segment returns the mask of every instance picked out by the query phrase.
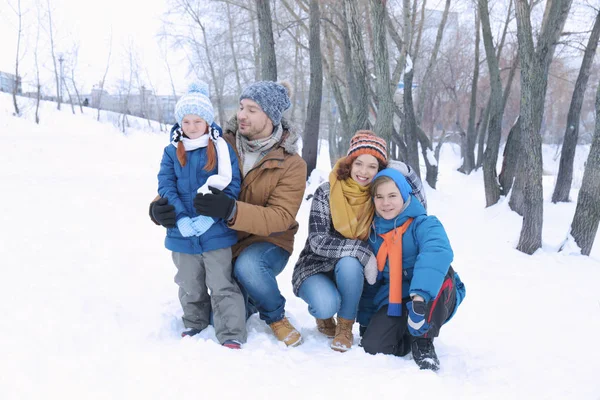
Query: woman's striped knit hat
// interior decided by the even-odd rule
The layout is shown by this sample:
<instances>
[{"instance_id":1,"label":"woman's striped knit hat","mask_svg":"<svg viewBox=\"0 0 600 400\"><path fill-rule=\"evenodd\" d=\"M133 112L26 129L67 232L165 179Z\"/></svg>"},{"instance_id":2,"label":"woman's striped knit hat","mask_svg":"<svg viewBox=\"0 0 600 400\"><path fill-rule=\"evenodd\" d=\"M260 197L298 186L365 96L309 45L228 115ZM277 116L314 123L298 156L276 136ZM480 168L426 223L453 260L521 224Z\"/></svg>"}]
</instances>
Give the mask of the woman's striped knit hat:
<instances>
[{"instance_id":1,"label":"woman's striped knit hat","mask_svg":"<svg viewBox=\"0 0 600 400\"><path fill-rule=\"evenodd\" d=\"M374 132L367 130L360 130L350 139L350 146L347 155L347 160L352 162L356 158L364 154L368 154L375 157L383 167L387 166L387 146L384 139L376 136Z\"/></svg>"}]
</instances>

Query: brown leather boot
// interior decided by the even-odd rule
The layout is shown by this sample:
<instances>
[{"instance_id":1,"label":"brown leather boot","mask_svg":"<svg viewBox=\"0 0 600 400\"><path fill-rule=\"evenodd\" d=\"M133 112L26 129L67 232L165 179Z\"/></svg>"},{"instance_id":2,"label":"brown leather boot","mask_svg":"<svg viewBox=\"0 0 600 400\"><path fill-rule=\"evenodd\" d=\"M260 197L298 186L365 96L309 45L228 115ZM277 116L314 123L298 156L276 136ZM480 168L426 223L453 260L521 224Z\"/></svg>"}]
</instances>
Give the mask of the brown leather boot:
<instances>
[{"instance_id":1,"label":"brown leather boot","mask_svg":"<svg viewBox=\"0 0 600 400\"><path fill-rule=\"evenodd\" d=\"M331 317L327 319L316 319L317 327L318 331L323 334L327 336L328 338L332 338L335 336L336 332L336 323L334 318L332 317Z\"/></svg>"},{"instance_id":2,"label":"brown leather boot","mask_svg":"<svg viewBox=\"0 0 600 400\"><path fill-rule=\"evenodd\" d=\"M277 338L285 343L289 347L293 347L297 346L302 343L302 336L294 327L285 316L282 320L273 323L269 325L272 330Z\"/></svg>"},{"instance_id":3,"label":"brown leather boot","mask_svg":"<svg viewBox=\"0 0 600 400\"><path fill-rule=\"evenodd\" d=\"M337 321L337 325L335 335L331 347L334 351L345 352L351 348L353 340L352 328L355 320L349 320L339 317L338 317Z\"/></svg>"}]
</instances>

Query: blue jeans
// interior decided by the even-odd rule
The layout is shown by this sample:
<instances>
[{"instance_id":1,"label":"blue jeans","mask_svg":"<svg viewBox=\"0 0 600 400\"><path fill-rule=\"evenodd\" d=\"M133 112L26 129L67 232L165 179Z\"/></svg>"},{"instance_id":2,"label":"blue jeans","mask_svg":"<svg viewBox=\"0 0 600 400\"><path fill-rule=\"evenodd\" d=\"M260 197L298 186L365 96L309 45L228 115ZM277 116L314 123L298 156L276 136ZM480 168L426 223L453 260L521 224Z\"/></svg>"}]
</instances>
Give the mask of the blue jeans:
<instances>
[{"instance_id":1,"label":"blue jeans","mask_svg":"<svg viewBox=\"0 0 600 400\"><path fill-rule=\"evenodd\" d=\"M332 317L337 313L338 317L350 320L356 320L358 305L361 295L363 289L364 277L363 267L356 257L342 257L337 263L334 269L334 280L330 279L326 274L321 273L313 275L306 279L299 288L299 295L308 305L308 310L311 315L319 319L326 319Z\"/></svg>"},{"instance_id":2,"label":"blue jeans","mask_svg":"<svg viewBox=\"0 0 600 400\"><path fill-rule=\"evenodd\" d=\"M240 253L235 262L233 270L236 278L244 295L247 311L254 306L260 314L260 318L268 324L281 320L285 315L285 299L281 294L277 284L276 277L284 269L291 254L276 245L266 242L258 242L249 246Z\"/></svg>"}]
</instances>

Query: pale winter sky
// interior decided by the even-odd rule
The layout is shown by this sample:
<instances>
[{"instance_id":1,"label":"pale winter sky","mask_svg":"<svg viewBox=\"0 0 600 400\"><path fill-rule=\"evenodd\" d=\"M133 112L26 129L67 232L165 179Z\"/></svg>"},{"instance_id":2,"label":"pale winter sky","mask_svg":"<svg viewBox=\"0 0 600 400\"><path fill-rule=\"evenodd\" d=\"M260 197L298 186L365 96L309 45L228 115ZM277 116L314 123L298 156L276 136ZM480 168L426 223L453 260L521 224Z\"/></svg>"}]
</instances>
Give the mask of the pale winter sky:
<instances>
[{"instance_id":1,"label":"pale winter sky","mask_svg":"<svg viewBox=\"0 0 600 400\"><path fill-rule=\"evenodd\" d=\"M23 13L23 36L20 53L21 57L20 73L23 77L24 91L33 90L32 84L35 80L34 56L38 29L38 10L44 23L39 36L38 54L42 84L48 93L53 89L53 69L48 34L45 29L48 24L46 11L49 3L52 10L55 38L55 50L65 54L65 67L69 61L69 52L79 43L78 65L75 79L87 94L92 85L100 81L105 71L112 36L112 53L106 88L114 93L116 83L121 77L129 79L126 50L130 42L138 54L142 81L150 83L159 94L171 94L171 88L164 60L165 46L160 47L157 35L162 27L161 18L168 7L168 0L110 0L94 1L52 0L20 0ZM17 19L14 10L19 0L0 0L0 71L14 73L17 36ZM168 57L177 90L182 91L193 77L187 75L187 61L184 54L168 49ZM577 7L580 11L571 14L565 30L581 30L594 16L589 7ZM465 9L464 2L453 2L452 10L460 13L462 19L472 18L472 12ZM428 8L443 9L444 0L428 1ZM539 13L543 12L543 7L536 7ZM499 24L503 21L492 21Z\"/></svg>"},{"instance_id":2,"label":"pale winter sky","mask_svg":"<svg viewBox=\"0 0 600 400\"><path fill-rule=\"evenodd\" d=\"M146 70L153 84L159 91L168 93L170 87L157 37L162 25L160 18L167 9L167 0L111 0L93 1L49 0L51 5L55 36L55 48L59 51L68 52L79 42L78 72L80 81L87 92L94 83L100 81L106 67L112 32L112 48L111 63L107 80L113 82L122 75L127 62L124 56L125 50L130 42L138 52L142 71ZM24 14L23 21L22 70L25 84L34 80L34 58L37 29L38 7L42 14L44 27L48 25L46 13L48 0L21 0L21 6ZM17 17L11 6L16 8L17 0L0 0L0 71L14 72L17 35ZM51 81L53 69L47 30L40 30L39 58L42 80ZM169 60L172 64L176 64L176 58L170 53ZM181 74L186 73L184 68Z\"/></svg>"}]
</instances>

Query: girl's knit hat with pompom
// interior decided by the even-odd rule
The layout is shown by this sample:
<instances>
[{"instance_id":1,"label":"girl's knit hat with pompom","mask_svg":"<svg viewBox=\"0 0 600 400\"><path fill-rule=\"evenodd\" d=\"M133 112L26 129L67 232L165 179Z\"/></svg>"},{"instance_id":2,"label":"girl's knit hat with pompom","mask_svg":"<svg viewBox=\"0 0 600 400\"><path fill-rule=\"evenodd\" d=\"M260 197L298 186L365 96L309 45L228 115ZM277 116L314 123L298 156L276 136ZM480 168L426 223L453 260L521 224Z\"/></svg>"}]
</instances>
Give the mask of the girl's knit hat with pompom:
<instances>
[{"instance_id":1,"label":"girl's knit hat with pompom","mask_svg":"<svg viewBox=\"0 0 600 400\"><path fill-rule=\"evenodd\" d=\"M180 98L175 107L174 115L177 122L181 125L184 117L191 114L200 116L210 126L214 121L214 110L211 102L209 98L209 93L208 86L205 82L200 81L189 84L187 93Z\"/></svg>"},{"instance_id":2,"label":"girl's knit hat with pompom","mask_svg":"<svg viewBox=\"0 0 600 400\"><path fill-rule=\"evenodd\" d=\"M377 136L374 132L367 130L359 130L351 139L346 159L351 163L360 155L367 154L374 156L384 168L388 162L387 151L387 146L385 140L382 138Z\"/></svg>"}]
</instances>

